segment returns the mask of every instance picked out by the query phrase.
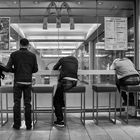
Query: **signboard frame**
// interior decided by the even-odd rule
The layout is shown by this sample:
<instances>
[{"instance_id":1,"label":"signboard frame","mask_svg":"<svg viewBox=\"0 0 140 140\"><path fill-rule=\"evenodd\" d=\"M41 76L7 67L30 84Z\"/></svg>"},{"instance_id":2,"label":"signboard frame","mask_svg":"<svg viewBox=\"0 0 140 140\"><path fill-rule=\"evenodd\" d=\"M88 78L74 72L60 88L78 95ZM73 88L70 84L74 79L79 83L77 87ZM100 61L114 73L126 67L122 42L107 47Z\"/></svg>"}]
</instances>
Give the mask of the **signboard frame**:
<instances>
[{"instance_id":1,"label":"signboard frame","mask_svg":"<svg viewBox=\"0 0 140 140\"><path fill-rule=\"evenodd\" d=\"M105 50L127 50L128 48L128 42L127 27L127 18L125 17L106 17L104 18L105 26Z\"/></svg>"}]
</instances>

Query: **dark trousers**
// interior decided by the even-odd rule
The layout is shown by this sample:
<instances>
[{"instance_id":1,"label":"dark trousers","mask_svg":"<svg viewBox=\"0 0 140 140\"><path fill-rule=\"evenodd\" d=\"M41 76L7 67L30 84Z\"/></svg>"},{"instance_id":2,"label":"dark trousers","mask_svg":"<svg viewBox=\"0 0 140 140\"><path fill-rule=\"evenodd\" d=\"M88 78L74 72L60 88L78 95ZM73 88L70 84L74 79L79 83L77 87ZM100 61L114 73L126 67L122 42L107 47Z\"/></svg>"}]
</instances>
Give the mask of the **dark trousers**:
<instances>
[{"instance_id":1,"label":"dark trousers","mask_svg":"<svg viewBox=\"0 0 140 140\"><path fill-rule=\"evenodd\" d=\"M64 100L64 92L65 92L70 89L74 87L75 85L76 87L77 81L68 80L64 79L60 80L58 82L56 91L53 99L53 103L55 110L55 115L57 119L58 123L59 122L63 121L63 112L62 108L65 107Z\"/></svg>"},{"instance_id":2,"label":"dark trousers","mask_svg":"<svg viewBox=\"0 0 140 140\"><path fill-rule=\"evenodd\" d=\"M119 91L120 93L120 86L133 85L138 85L140 83L139 76L137 75L132 75L130 76L129 76L119 79L116 78L116 84ZM134 93L130 93L129 96L129 105L132 106L134 105ZM124 103L122 104L126 105L127 103L127 95L123 90L122 93L122 97L124 101Z\"/></svg>"},{"instance_id":3,"label":"dark trousers","mask_svg":"<svg viewBox=\"0 0 140 140\"><path fill-rule=\"evenodd\" d=\"M13 96L14 100L14 105L13 109L14 117L13 116L14 120L14 126L16 127L20 127L21 125L21 101L22 93L23 91L23 96L25 111L25 123L26 127L30 128L31 126L32 128L31 123L32 123L31 116L31 85L27 85L15 83L13 88L14 98Z\"/></svg>"}]
</instances>

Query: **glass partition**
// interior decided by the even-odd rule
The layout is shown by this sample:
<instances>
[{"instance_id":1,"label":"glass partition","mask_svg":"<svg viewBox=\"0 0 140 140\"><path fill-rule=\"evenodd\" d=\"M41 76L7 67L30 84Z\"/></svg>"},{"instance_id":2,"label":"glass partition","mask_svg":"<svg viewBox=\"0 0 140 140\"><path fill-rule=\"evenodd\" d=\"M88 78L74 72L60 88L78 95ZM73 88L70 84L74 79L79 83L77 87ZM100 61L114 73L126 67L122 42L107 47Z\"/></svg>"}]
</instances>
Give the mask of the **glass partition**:
<instances>
[{"instance_id":1,"label":"glass partition","mask_svg":"<svg viewBox=\"0 0 140 140\"><path fill-rule=\"evenodd\" d=\"M2 63L6 64L8 59L11 52L19 49L19 41L21 37L25 37L29 39L30 43L30 51L36 54L38 61L39 66L39 70L52 69L53 65L57 62L59 58L70 55L74 55L78 58L79 62L79 69L83 69L86 70L90 69L99 70L104 70L108 69L113 60L119 55L125 51L125 56L129 57L135 63L134 54L135 56L134 35L134 0L101 0L95 0L63 1L51 1L37 0L33 1L27 0L18 0L14 1L8 0L0 0L0 17L2 18L6 17L10 18L10 39L9 41L10 45L8 51L2 50L1 49L0 56ZM89 77L89 75L83 77L79 77L83 80L87 82L106 82L107 77L101 76ZM41 77L37 77L37 83L50 83L50 81L53 81L53 78L48 81L49 77L46 75ZM107 37L112 35L112 39ZM112 26L106 26L110 24ZM2 49L2 42L1 47Z\"/></svg>"},{"instance_id":2,"label":"glass partition","mask_svg":"<svg viewBox=\"0 0 140 140\"><path fill-rule=\"evenodd\" d=\"M133 1L123 1L119 0L121 1L111 1L105 1L99 2L101 1L96 1L96 20L100 25L97 29L96 34L92 41L93 41L93 47L94 49L93 54L94 56L93 61L94 61L93 65L93 69L102 70L108 70L110 66L114 59L125 53L125 56L129 58L134 62L134 48L135 50L134 41L134 28L133 30L134 24L134 14L133 16L134 10L134 5ZM96 76L93 78L93 82L96 83L104 83L108 82L112 83L114 81L114 77L108 76L104 76L100 75L102 76ZM103 7L103 5L107 5Z\"/></svg>"}]
</instances>

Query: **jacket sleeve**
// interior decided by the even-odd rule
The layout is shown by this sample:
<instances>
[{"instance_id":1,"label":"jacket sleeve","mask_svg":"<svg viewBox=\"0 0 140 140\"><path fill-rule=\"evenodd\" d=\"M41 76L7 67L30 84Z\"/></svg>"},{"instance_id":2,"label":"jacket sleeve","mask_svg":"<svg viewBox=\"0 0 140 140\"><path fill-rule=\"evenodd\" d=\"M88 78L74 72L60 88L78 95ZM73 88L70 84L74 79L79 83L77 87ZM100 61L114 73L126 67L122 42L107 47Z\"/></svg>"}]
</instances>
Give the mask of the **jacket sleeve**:
<instances>
[{"instance_id":1,"label":"jacket sleeve","mask_svg":"<svg viewBox=\"0 0 140 140\"><path fill-rule=\"evenodd\" d=\"M36 55L34 61L33 73L36 73L38 71L38 67Z\"/></svg>"},{"instance_id":2,"label":"jacket sleeve","mask_svg":"<svg viewBox=\"0 0 140 140\"><path fill-rule=\"evenodd\" d=\"M54 65L53 70L58 70L61 65L61 59Z\"/></svg>"},{"instance_id":3,"label":"jacket sleeve","mask_svg":"<svg viewBox=\"0 0 140 140\"><path fill-rule=\"evenodd\" d=\"M7 64L5 68L7 68L5 70L6 72L10 72L14 73L13 62L12 56L11 54Z\"/></svg>"}]
</instances>

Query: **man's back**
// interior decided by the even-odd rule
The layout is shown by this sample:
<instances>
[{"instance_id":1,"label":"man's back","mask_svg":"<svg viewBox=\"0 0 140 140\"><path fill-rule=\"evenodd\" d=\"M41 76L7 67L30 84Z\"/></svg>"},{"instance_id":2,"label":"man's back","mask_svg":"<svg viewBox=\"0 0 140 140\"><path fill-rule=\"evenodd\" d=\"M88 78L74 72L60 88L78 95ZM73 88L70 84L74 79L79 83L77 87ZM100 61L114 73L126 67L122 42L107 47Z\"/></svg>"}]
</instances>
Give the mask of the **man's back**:
<instances>
[{"instance_id":1,"label":"man's back","mask_svg":"<svg viewBox=\"0 0 140 140\"><path fill-rule=\"evenodd\" d=\"M113 63L111 67L113 68L111 69L115 69L118 77L119 79L124 77L127 76L131 75L138 74L138 73L135 68L133 63L127 58L123 58L121 59L116 59Z\"/></svg>"},{"instance_id":2,"label":"man's back","mask_svg":"<svg viewBox=\"0 0 140 140\"><path fill-rule=\"evenodd\" d=\"M8 65L7 63L8 67L10 65L10 68L12 64L14 67L14 78L16 82L31 82L32 80L32 73L37 72L38 70L36 58L35 54L34 54L30 52L25 48L20 48L20 50L13 52L10 57L11 57L9 63Z\"/></svg>"},{"instance_id":3,"label":"man's back","mask_svg":"<svg viewBox=\"0 0 140 140\"><path fill-rule=\"evenodd\" d=\"M60 59L54 67L53 69L56 70L58 70L59 68L60 72L60 78L69 77L73 78L77 78L78 65L78 61L75 57L71 56L67 56L69 57L64 57Z\"/></svg>"}]
</instances>

